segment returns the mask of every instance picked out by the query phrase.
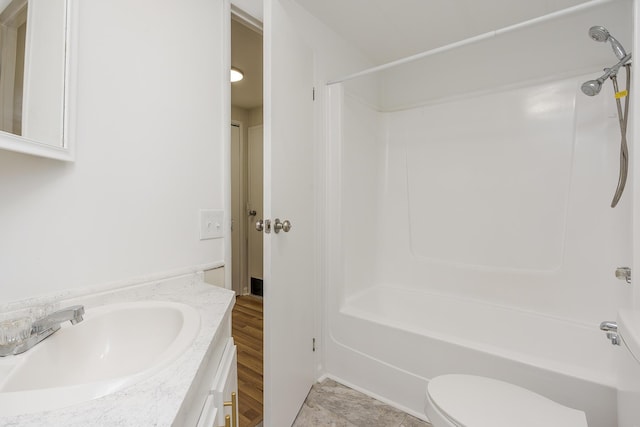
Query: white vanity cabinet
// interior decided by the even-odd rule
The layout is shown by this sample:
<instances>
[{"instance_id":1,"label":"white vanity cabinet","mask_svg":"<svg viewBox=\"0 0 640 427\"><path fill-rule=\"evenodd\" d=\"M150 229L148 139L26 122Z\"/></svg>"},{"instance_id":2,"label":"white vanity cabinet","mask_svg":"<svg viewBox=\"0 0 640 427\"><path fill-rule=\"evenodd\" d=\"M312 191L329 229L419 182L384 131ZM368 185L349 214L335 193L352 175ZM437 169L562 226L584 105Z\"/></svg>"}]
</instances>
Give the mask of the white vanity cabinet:
<instances>
[{"instance_id":1,"label":"white vanity cabinet","mask_svg":"<svg viewBox=\"0 0 640 427\"><path fill-rule=\"evenodd\" d=\"M177 416L172 425L178 427L188 426L199 427L239 427L239 415L237 403L238 392L237 369L237 349L231 334L230 318L223 323L219 332L213 340L210 346Z\"/></svg>"},{"instance_id":2,"label":"white vanity cabinet","mask_svg":"<svg viewBox=\"0 0 640 427\"><path fill-rule=\"evenodd\" d=\"M237 348L234 343L233 338L229 338L228 342L217 372L212 382L211 389L201 413L197 427L238 427L239 423L239 417L237 401L238 395L237 368Z\"/></svg>"}]
</instances>

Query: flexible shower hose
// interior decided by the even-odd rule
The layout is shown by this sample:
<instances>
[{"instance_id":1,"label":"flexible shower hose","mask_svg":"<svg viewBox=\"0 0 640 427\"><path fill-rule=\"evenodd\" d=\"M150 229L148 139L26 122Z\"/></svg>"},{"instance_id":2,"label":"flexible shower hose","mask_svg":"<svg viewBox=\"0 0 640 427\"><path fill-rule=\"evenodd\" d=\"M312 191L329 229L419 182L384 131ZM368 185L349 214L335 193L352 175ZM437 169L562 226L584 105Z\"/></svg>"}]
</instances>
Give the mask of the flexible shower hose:
<instances>
[{"instance_id":1,"label":"flexible shower hose","mask_svg":"<svg viewBox=\"0 0 640 427\"><path fill-rule=\"evenodd\" d=\"M620 166L620 170L618 184L610 207L614 208L618 203L624 190L626 184L628 172L628 148L626 135L627 131L630 92L630 70L631 64L625 64L626 78L625 108L623 115L620 98L616 74L611 76L616 96L616 100L621 133Z\"/></svg>"}]
</instances>

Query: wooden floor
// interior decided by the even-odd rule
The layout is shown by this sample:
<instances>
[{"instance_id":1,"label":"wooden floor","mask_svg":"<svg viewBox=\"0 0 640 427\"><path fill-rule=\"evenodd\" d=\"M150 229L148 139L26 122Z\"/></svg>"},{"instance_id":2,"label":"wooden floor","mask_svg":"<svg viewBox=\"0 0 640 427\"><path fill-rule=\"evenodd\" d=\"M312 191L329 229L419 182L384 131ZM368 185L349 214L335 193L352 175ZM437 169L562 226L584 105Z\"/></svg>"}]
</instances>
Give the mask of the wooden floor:
<instances>
[{"instance_id":1,"label":"wooden floor","mask_svg":"<svg viewBox=\"0 0 640 427\"><path fill-rule=\"evenodd\" d=\"M263 304L261 298L252 296L238 296L232 315L232 332L238 351L238 401L240 416L240 427L254 427L263 421Z\"/></svg>"}]
</instances>

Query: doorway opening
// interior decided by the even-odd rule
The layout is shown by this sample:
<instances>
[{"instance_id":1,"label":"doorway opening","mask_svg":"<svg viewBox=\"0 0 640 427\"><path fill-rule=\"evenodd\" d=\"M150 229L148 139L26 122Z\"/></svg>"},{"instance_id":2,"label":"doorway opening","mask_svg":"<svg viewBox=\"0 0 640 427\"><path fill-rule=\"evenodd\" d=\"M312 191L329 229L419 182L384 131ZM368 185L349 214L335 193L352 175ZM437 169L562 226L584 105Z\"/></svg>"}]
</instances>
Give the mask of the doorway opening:
<instances>
[{"instance_id":1,"label":"doorway opening","mask_svg":"<svg viewBox=\"0 0 640 427\"><path fill-rule=\"evenodd\" d=\"M232 264L232 287L238 295L254 294L262 297L263 269L263 234L255 231L255 222L263 217L263 80L262 35L232 14L231 29L231 62L232 68L242 71L243 79L231 84L231 166Z\"/></svg>"},{"instance_id":2,"label":"doorway opening","mask_svg":"<svg viewBox=\"0 0 640 427\"><path fill-rule=\"evenodd\" d=\"M232 13L231 18L231 67L243 73L243 79L231 84L231 215L232 219L231 248L231 276L232 288L238 294L232 317L232 334L238 349L238 390L240 427L253 427L262 425L264 411L263 340L263 234L255 229L255 223L263 217L263 75L262 32L255 25Z\"/></svg>"}]
</instances>

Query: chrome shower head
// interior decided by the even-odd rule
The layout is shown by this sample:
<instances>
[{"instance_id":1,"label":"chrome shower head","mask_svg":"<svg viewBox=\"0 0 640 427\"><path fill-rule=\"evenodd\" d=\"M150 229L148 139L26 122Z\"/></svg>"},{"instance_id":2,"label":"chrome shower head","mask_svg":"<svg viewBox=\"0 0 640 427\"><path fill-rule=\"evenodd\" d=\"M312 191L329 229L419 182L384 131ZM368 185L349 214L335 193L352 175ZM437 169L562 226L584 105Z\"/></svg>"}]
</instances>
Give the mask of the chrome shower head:
<instances>
[{"instance_id":1,"label":"chrome shower head","mask_svg":"<svg viewBox=\"0 0 640 427\"><path fill-rule=\"evenodd\" d=\"M600 78L595 80L590 80L584 83L581 87L582 92L586 95L589 96L594 96L598 94L601 90L604 79Z\"/></svg>"},{"instance_id":2,"label":"chrome shower head","mask_svg":"<svg viewBox=\"0 0 640 427\"><path fill-rule=\"evenodd\" d=\"M609 41L616 56L621 61L626 55L626 51L618 40L613 37L605 27L601 26L594 26L589 29L589 35L594 41L603 42Z\"/></svg>"},{"instance_id":3,"label":"chrome shower head","mask_svg":"<svg viewBox=\"0 0 640 427\"><path fill-rule=\"evenodd\" d=\"M589 30L589 36L595 41L602 42L606 42L610 36L610 34L606 28L602 26L592 26Z\"/></svg>"},{"instance_id":4,"label":"chrome shower head","mask_svg":"<svg viewBox=\"0 0 640 427\"><path fill-rule=\"evenodd\" d=\"M589 96L593 96L597 95L600 91L605 80L609 78L615 79L619 70L623 66L628 66L631 59L631 54L629 53L624 56L620 61L613 66L609 68L604 68L604 74L598 78L594 80L590 80L584 83L581 87L583 93ZM627 73L629 72L627 68Z\"/></svg>"}]
</instances>

